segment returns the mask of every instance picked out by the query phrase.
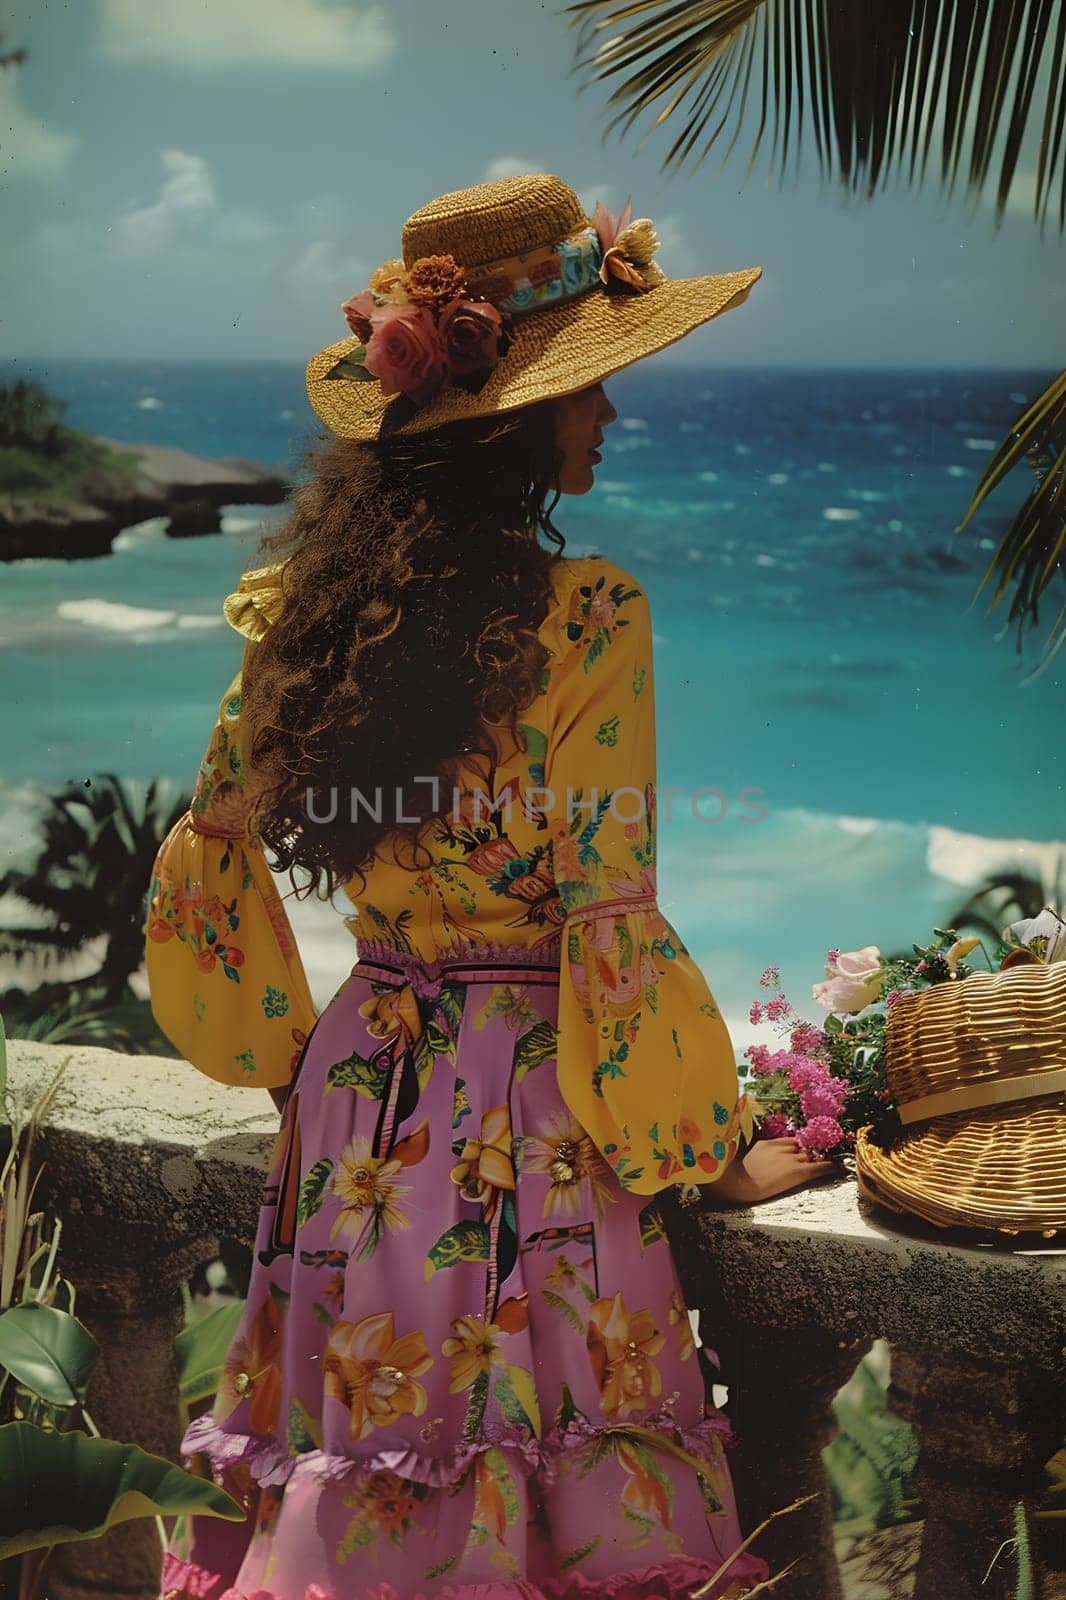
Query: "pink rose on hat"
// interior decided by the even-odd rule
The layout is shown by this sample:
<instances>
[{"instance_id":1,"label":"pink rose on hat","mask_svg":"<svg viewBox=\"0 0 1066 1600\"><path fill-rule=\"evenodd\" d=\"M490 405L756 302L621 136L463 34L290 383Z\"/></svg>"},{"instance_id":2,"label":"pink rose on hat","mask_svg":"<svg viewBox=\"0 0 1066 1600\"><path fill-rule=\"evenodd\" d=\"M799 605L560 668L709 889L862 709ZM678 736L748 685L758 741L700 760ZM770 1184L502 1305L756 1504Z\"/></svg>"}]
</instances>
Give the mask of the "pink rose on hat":
<instances>
[{"instance_id":1,"label":"pink rose on hat","mask_svg":"<svg viewBox=\"0 0 1066 1600\"><path fill-rule=\"evenodd\" d=\"M459 299L446 306L440 318L439 331L445 344L449 366L453 373L466 374L492 367L496 363L502 318L497 308L489 303Z\"/></svg>"},{"instance_id":2,"label":"pink rose on hat","mask_svg":"<svg viewBox=\"0 0 1066 1600\"><path fill-rule=\"evenodd\" d=\"M379 379L383 394L389 396L402 392L417 404L422 404L436 393L448 376L447 353L431 311L428 307L410 303L385 305L376 308L371 318L372 334L366 346L365 369Z\"/></svg>"}]
</instances>

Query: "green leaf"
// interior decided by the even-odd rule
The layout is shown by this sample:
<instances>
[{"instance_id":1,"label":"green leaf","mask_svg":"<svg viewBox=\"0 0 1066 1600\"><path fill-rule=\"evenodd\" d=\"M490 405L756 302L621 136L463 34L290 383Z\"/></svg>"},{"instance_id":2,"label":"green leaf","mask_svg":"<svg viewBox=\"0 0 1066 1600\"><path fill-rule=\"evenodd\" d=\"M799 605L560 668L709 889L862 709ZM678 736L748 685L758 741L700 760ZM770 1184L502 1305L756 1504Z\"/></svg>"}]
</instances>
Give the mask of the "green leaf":
<instances>
[{"instance_id":1,"label":"green leaf","mask_svg":"<svg viewBox=\"0 0 1066 1600\"><path fill-rule=\"evenodd\" d=\"M439 1236L428 1252L423 1275L427 1281L435 1271L452 1266L462 1261L473 1262L488 1262L490 1254L490 1228L485 1222L471 1220L465 1220L452 1226Z\"/></svg>"},{"instance_id":2,"label":"green leaf","mask_svg":"<svg viewBox=\"0 0 1066 1600\"><path fill-rule=\"evenodd\" d=\"M573 1330L580 1336L584 1336L585 1328L579 1313L565 1298L551 1290L541 1289L542 1297L550 1307L562 1313Z\"/></svg>"},{"instance_id":3,"label":"green leaf","mask_svg":"<svg viewBox=\"0 0 1066 1600\"><path fill-rule=\"evenodd\" d=\"M542 1019L517 1039L513 1059L515 1083L521 1083L528 1072L556 1054L558 1034L556 1026L550 1020Z\"/></svg>"},{"instance_id":4,"label":"green leaf","mask_svg":"<svg viewBox=\"0 0 1066 1600\"><path fill-rule=\"evenodd\" d=\"M529 1428L536 1437L540 1438L541 1424L539 1405L532 1378L526 1370L517 1366L508 1366L505 1375L500 1376L494 1386L494 1392L503 1414L507 1421L515 1425Z\"/></svg>"},{"instance_id":5,"label":"green leaf","mask_svg":"<svg viewBox=\"0 0 1066 1600\"><path fill-rule=\"evenodd\" d=\"M445 1575L460 1560L461 1552L457 1552L436 1565L426 1569L423 1576L427 1580Z\"/></svg>"},{"instance_id":6,"label":"green leaf","mask_svg":"<svg viewBox=\"0 0 1066 1600\"><path fill-rule=\"evenodd\" d=\"M641 1252L653 1243L666 1238L666 1234L661 1212L653 1201L641 1209L639 1215Z\"/></svg>"},{"instance_id":7,"label":"green leaf","mask_svg":"<svg viewBox=\"0 0 1066 1600\"><path fill-rule=\"evenodd\" d=\"M82 1432L47 1432L22 1421L0 1425L0 1561L26 1551L99 1536L117 1524L141 1517L203 1515L243 1523L245 1512L221 1488L131 1444L90 1437Z\"/></svg>"},{"instance_id":8,"label":"green leaf","mask_svg":"<svg viewBox=\"0 0 1066 1600\"><path fill-rule=\"evenodd\" d=\"M526 748L525 752L532 762L543 761L547 753L547 747L548 743L546 733L531 724L519 723L518 728L523 737Z\"/></svg>"},{"instance_id":9,"label":"green leaf","mask_svg":"<svg viewBox=\"0 0 1066 1600\"><path fill-rule=\"evenodd\" d=\"M463 1432L464 1438L468 1440L475 1438L480 1429L486 1408L489 1388L489 1373L483 1370L478 1372L471 1387L466 1416L464 1421Z\"/></svg>"},{"instance_id":10,"label":"green leaf","mask_svg":"<svg viewBox=\"0 0 1066 1600\"><path fill-rule=\"evenodd\" d=\"M563 1398L555 1414L555 1426L561 1430L566 1428L574 1417L579 1414L579 1409L576 1404L569 1386L564 1381L561 1386Z\"/></svg>"},{"instance_id":11,"label":"green leaf","mask_svg":"<svg viewBox=\"0 0 1066 1600\"><path fill-rule=\"evenodd\" d=\"M597 1550L601 1541L601 1536L597 1534L585 1544L576 1547L565 1553L560 1562L560 1570L565 1571L581 1563Z\"/></svg>"},{"instance_id":12,"label":"green leaf","mask_svg":"<svg viewBox=\"0 0 1066 1600\"><path fill-rule=\"evenodd\" d=\"M174 1341L181 1400L191 1402L212 1396L217 1392L227 1354L245 1308L246 1301L239 1299L230 1304L218 1307L182 1330Z\"/></svg>"},{"instance_id":13,"label":"green leaf","mask_svg":"<svg viewBox=\"0 0 1066 1600\"><path fill-rule=\"evenodd\" d=\"M84 1403L88 1384L99 1358L99 1347L88 1329L73 1316L52 1306L33 1302L27 1302L10 1308L0 1316L0 1366L34 1394L54 1405L69 1406Z\"/></svg>"},{"instance_id":14,"label":"green leaf","mask_svg":"<svg viewBox=\"0 0 1066 1600\"><path fill-rule=\"evenodd\" d=\"M354 379L362 381L377 381L374 375L367 370L364 364L366 345L360 345L340 359L326 374L326 379Z\"/></svg>"},{"instance_id":15,"label":"green leaf","mask_svg":"<svg viewBox=\"0 0 1066 1600\"><path fill-rule=\"evenodd\" d=\"M517 1520L519 1513L519 1502L516 1485L503 1450L494 1445L485 1454L485 1462L492 1474L500 1493L504 1505L505 1523L510 1526Z\"/></svg>"},{"instance_id":16,"label":"green leaf","mask_svg":"<svg viewBox=\"0 0 1066 1600\"><path fill-rule=\"evenodd\" d=\"M335 1088L350 1088L370 1099L381 1099L388 1077L387 1070L374 1066L356 1051L351 1056L335 1063L329 1068L324 1094Z\"/></svg>"},{"instance_id":17,"label":"green leaf","mask_svg":"<svg viewBox=\"0 0 1066 1600\"><path fill-rule=\"evenodd\" d=\"M334 1168L331 1158L323 1157L312 1166L305 1176L301 1185L297 1205L296 1226L301 1227L318 1212L321 1206L325 1188Z\"/></svg>"},{"instance_id":18,"label":"green leaf","mask_svg":"<svg viewBox=\"0 0 1066 1600\"><path fill-rule=\"evenodd\" d=\"M433 1056L452 1053L452 1042L448 1035L433 1021L427 1021L424 1028L423 1038L426 1050Z\"/></svg>"},{"instance_id":19,"label":"green leaf","mask_svg":"<svg viewBox=\"0 0 1066 1600\"><path fill-rule=\"evenodd\" d=\"M290 1402L287 1423L287 1438L290 1454L300 1454L321 1448L322 1440L321 1425L312 1418L304 1405L296 1396Z\"/></svg>"}]
</instances>

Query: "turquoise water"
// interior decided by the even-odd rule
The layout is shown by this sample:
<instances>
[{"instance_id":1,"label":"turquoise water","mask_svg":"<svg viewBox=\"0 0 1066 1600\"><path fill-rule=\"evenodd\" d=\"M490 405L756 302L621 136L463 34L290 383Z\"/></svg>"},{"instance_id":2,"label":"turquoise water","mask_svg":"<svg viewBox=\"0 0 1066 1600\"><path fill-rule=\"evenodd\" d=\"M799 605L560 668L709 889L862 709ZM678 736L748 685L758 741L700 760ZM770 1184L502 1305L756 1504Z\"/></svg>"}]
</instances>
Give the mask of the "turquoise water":
<instances>
[{"instance_id":1,"label":"turquoise water","mask_svg":"<svg viewBox=\"0 0 1066 1600\"><path fill-rule=\"evenodd\" d=\"M997 859L1052 870L1065 831L1062 723L1066 658L1029 685L1012 633L996 641L1007 611L970 603L995 543L1031 481L1024 466L958 538L953 533L991 449L1051 373L694 371L647 364L607 381L621 420L609 430L594 494L561 501L555 517L575 555L602 549L648 587L655 627L660 791L678 788L670 821L660 800L661 897L728 1012L745 1012L763 966L776 961L799 993L819 977L825 946L922 939ZM0 568L0 648L6 704L3 779L53 786L105 770L144 780L160 774L191 785L218 699L239 662L241 640L221 622L220 601L255 557L260 529L278 510L240 506L227 515L222 536L171 542L153 525L125 533L110 558L76 562L27 561ZM69 397L71 423L116 438L284 463L310 423L299 367L71 365L60 372L18 368Z\"/></svg>"}]
</instances>

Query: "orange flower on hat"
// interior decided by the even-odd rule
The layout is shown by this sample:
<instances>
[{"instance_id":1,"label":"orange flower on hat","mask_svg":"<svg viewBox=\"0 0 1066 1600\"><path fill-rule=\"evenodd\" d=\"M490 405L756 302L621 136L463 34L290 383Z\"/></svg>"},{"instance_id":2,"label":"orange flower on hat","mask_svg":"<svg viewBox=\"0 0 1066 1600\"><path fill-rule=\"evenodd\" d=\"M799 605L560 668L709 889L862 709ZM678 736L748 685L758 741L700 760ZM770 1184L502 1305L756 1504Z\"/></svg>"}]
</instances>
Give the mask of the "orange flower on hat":
<instances>
[{"instance_id":1,"label":"orange flower on hat","mask_svg":"<svg viewBox=\"0 0 1066 1600\"><path fill-rule=\"evenodd\" d=\"M416 1380L433 1364L421 1330L395 1337L392 1312L380 1312L355 1323L341 1320L331 1330L323 1364L326 1395L341 1401L349 1410L351 1439L364 1438L374 1427L386 1427L407 1415L422 1415L429 1402L425 1388Z\"/></svg>"},{"instance_id":2,"label":"orange flower on hat","mask_svg":"<svg viewBox=\"0 0 1066 1600\"><path fill-rule=\"evenodd\" d=\"M614 1297L596 1300L590 1307L587 1331L587 1346L594 1373L600 1389L602 1410L609 1416L621 1416L644 1409L662 1392L661 1374L653 1359L663 1348L666 1337L656 1328L653 1310L646 1308L631 1313L627 1311L622 1293L618 1291Z\"/></svg>"},{"instance_id":3,"label":"orange flower on hat","mask_svg":"<svg viewBox=\"0 0 1066 1600\"><path fill-rule=\"evenodd\" d=\"M248 1424L255 1432L270 1433L276 1424L281 1398L282 1315L274 1298L268 1293L241 1335L234 1341L226 1358L213 1409L214 1421L220 1424L245 1399L249 1399Z\"/></svg>"},{"instance_id":4,"label":"orange flower on hat","mask_svg":"<svg viewBox=\"0 0 1066 1600\"><path fill-rule=\"evenodd\" d=\"M645 217L631 223L631 206L629 201L617 219L601 203L597 204L592 220L604 251L599 273L600 279L606 287L612 277L636 289L643 291L664 280L664 275L652 258L660 246L660 241L652 222Z\"/></svg>"},{"instance_id":5,"label":"orange flower on hat","mask_svg":"<svg viewBox=\"0 0 1066 1600\"><path fill-rule=\"evenodd\" d=\"M466 289L466 273L450 254L426 256L415 261L407 273L408 294L411 300L417 303L425 303L440 309L445 303L462 295Z\"/></svg>"},{"instance_id":6,"label":"orange flower on hat","mask_svg":"<svg viewBox=\"0 0 1066 1600\"><path fill-rule=\"evenodd\" d=\"M401 303L409 298L407 269L402 259L390 259L377 268L369 279L369 290L378 300L394 303Z\"/></svg>"}]
</instances>

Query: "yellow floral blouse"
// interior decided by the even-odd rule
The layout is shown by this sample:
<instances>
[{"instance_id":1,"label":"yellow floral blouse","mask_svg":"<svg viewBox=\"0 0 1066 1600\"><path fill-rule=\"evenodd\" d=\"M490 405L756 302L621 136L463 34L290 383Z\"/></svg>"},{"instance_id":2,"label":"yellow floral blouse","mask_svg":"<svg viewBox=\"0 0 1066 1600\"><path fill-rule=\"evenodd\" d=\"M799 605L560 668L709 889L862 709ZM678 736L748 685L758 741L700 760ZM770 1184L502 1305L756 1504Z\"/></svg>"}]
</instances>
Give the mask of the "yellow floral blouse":
<instances>
[{"instance_id":1,"label":"yellow floral blouse","mask_svg":"<svg viewBox=\"0 0 1066 1600\"><path fill-rule=\"evenodd\" d=\"M358 943L415 953L429 963L502 946L513 956L552 939L559 947L560 983L556 1061L560 1092L625 1187L648 1195L675 1183L706 1183L720 1176L751 1128L729 1033L700 969L658 907L656 893L656 758L652 630L648 599L638 582L611 560L597 556L556 562L553 605L539 632L551 652L538 697L520 720L518 740L494 727L495 761L472 757L455 791L442 790L416 871L403 836L389 835L365 874L347 887L356 913L345 921ZM283 904L261 848L245 826L254 789L240 750L240 684L257 644L284 607L284 562L246 574L223 608L228 621L247 638L241 672L225 692L190 808L161 846L153 874L146 944L153 1012L161 1028L194 1066L222 1082L272 1087L288 1083L316 1013Z\"/></svg>"}]
</instances>

